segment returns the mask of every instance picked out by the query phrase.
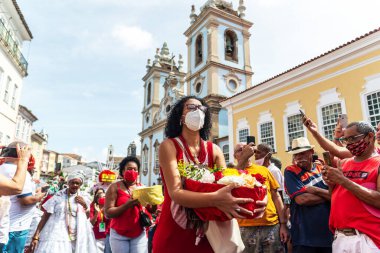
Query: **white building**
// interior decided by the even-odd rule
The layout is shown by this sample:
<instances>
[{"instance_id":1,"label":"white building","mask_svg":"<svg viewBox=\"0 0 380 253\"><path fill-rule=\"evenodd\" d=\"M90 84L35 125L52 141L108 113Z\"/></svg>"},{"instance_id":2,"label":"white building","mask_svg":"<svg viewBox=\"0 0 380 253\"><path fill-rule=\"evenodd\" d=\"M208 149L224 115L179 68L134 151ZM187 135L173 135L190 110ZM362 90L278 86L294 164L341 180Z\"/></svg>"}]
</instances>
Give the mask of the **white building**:
<instances>
[{"instance_id":1,"label":"white building","mask_svg":"<svg viewBox=\"0 0 380 253\"><path fill-rule=\"evenodd\" d=\"M0 2L0 144L4 144L6 145L14 139L15 135L17 115L18 115L19 101L22 88L23 79L27 74L27 70L28 64L21 52L22 45L24 41L29 41L33 38L31 32L17 3L16 0L5 0Z\"/></svg>"},{"instance_id":2,"label":"white building","mask_svg":"<svg viewBox=\"0 0 380 253\"><path fill-rule=\"evenodd\" d=\"M31 144L31 140L32 128L34 122L38 120L38 119L29 109L22 105L19 105L18 115L17 118L16 123L16 127L14 139L20 141L24 142L28 144Z\"/></svg>"},{"instance_id":3,"label":"white building","mask_svg":"<svg viewBox=\"0 0 380 253\"><path fill-rule=\"evenodd\" d=\"M172 105L184 95L194 95L204 99L210 107L213 125L210 136L210 140L218 144L226 155L228 162L228 118L227 111L221 108L219 101L243 91L251 86L251 78L253 74L250 63L249 32L252 23L244 19L245 6L242 0L240 0L236 11L231 4L223 0L208 0L200 9L200 13L196 15L195 6L191 7L190 24L184 34L187 38L187 73L185 73L182 66L183 62L181 54L178 59L178 64L173 60L166 43L157 51L152 65L148 59L147 72L143 78L144 84L144 98L142 130L139 134L141 138L141 154L142 168L141 179L143 184L150 185L154 183L160 183L160 179L158 155L158 147L165 137L164 130L167 115Z\"/></svg>"}]
</instances>

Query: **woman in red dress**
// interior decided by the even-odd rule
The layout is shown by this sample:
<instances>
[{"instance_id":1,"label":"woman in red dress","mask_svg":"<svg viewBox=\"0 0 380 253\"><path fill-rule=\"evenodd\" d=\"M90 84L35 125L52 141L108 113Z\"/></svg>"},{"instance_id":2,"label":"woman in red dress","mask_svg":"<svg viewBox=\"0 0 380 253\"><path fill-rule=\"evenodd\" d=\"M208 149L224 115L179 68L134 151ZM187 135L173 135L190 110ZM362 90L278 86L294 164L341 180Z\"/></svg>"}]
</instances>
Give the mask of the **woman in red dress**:
<instances>
[{"instance_id":1,"label":"woman in red dress","mask_svg":"<svg viewBox=\"0 0 380 253\"><path fill-rule=\"evenodd\" d=\"M209 193L201 193L188 191L183 189L177 166L178 161L182 160L186 163L198 164L202 164L212 168L215 165L221 168L226 168L224 156L219 147L211 142L207 141L211 128L211 115L209 107L203 100L193 96L189 96L181 99L173 106L168 117L165 134L169 138L164 140L159 149L159 158L164 186L165 198L159 223L153 239L153 253L175 253L179 252L184 253L212 253L213 251L206 237L204 237L196 244L196 229L192 228L188 228L186 215L178 211L184 208L216 207L224 212L229 218L244 218L241 214L253 214L238 205L254 201L249 198L236 198L232 196L231 191L234 187L233 185L226 186L215 192ZM255 210L255 213L262 213L265 209L266 202L257 202L262 208Z\"/></svg>"}]
</instances>

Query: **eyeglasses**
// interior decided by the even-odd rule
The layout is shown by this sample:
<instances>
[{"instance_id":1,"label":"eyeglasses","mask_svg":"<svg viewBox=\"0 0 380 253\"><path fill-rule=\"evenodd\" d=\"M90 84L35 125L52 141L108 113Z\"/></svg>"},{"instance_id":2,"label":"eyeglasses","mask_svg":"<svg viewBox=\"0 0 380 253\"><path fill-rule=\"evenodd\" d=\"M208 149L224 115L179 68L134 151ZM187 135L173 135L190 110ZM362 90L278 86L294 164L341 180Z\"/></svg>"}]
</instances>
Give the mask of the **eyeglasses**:
<instances>
[{"instance_id":1,"label":"eyeglasses","mask_svg":"<svg viewBox=\"0 0 380 253\"><path fill-rule=\"evenodd\" d=\"M207 110L207 107L202 105L188 104L186 104L186 108L189 110L194 111L198 109L204 112L208 111Z\"/></svg>"},{"instance_id":2,"label":"eyeglasses","mask_svg":"<svg viewBox=\"0 0 380 253\"><path fill-rule=\"evenodd\" d=\"M365 138L366 134L359 134L357 135L344 138L339 138L339 141L343 143L343 144L347 144L356 142L357 141L359 137L364 136Z\"/></svg>"}]
</instances>

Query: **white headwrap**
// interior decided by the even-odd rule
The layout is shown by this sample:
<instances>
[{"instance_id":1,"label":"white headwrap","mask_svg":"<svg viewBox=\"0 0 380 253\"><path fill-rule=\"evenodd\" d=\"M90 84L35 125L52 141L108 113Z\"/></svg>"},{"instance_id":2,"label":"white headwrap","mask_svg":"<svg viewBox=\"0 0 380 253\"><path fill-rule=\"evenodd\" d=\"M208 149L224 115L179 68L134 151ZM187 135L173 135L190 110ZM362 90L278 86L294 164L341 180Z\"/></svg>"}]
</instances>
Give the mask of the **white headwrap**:
<instances>
[{"instance_id":1,"label":"white headwrap","mask_svg":"<svg viewBox=\"0 0 380 253\"><path fill-rule=\"evenodd\" d=\"M82 182L83 184L85 176L84 175L82 171L76 170L78 171L74 171L69 174L67 178L67 182L69 182L74 179L80 179Z\"/></svg>"}]
</instances>

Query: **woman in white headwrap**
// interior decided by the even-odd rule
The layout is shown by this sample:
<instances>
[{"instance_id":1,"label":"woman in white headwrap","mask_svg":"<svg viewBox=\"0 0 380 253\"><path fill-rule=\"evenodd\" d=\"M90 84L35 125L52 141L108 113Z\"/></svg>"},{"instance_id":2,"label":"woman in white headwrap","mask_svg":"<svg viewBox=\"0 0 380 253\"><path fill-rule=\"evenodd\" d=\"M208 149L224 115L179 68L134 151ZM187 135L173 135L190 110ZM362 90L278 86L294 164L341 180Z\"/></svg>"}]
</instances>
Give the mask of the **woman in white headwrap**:
<instances>
[{"instance_id":1,"label":"woman in white headwrap","mask_svg":"<svg viewBox=\"0 0 380 253\"><path fill-rule=\"evenodd\" d=\"M65 253L73 253L96 252L96 243L91 225L89 221L89 198L79 190L83 183L84 177L80 170L70 174L67 179L69 187L58 192L42 206L47 211L45 211L34 235L30 247L31 252L46 253L56 252Z\"/></svg>"}]
</instances>

